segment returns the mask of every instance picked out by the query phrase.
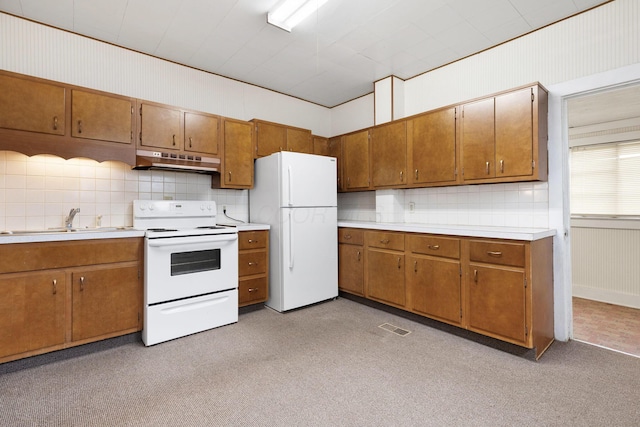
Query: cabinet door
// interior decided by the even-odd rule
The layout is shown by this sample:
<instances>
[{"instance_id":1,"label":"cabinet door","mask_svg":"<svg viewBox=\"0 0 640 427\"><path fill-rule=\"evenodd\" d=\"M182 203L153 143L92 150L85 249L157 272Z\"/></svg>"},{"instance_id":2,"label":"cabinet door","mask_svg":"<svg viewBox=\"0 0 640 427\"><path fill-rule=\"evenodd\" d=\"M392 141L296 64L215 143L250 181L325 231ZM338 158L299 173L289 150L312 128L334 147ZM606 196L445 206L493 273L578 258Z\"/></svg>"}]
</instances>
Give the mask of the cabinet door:
<instances>
[{"instance_id":1,"label":"cabinet door","mask_svg":"<svg viewBox=\"0 0 640 427\"><path fill-rule=\"evenodd\" d=\"M254 180L253 134L253 127L251 123L229 119L225 118L223 122L223 158L221 174L223 175L223 183L225 188L252 188Z\"/></svg>"},{"instance_id":2,"label":"cabinet door","mask_svg":"<svg viewBox=\"0 0 640 427\"><path fill-rule=\"evenodd\" d=\"M338 279L339 289L344 291L362 296L364 295L364 274L363 251L363 247L358 245L343 244L339 244L338 249L339 250Z\"/></svg>"},{"instance_id":3,"label":"cabinet door","mask_svg":"<svg viewBox=\"0 0 640 427\"><path fill-rule=\"evenodd\" d=\"M186 112L184 114L184 147L185 151L203 153L214 155L218 155L219 125L219 117L210 115Z\"/></svg>"},{"instance_id":4,"label":"cabinet door","mask_svg":"<svg viewBox=\"0 0 640 427\"><path fill-rule=\"evenodd\" d=\"M490 98L462 106L462 158L463 176L464 180L484 179L495 177L495 139L494 116L494 98Z\"/></svg>"},{"instance_id":5,"label":"cabinet door","mask_svg":"<svg viewBox=\"0 0 640 427\"><path fill-rule=\"evenodd\" d=\"M495 137L496 177L517 176L533 175L533 105L532 92L530 88L520 90L495 97Z\"/></svg>"},{"instance_id":6,"label":"cabinet door","mask_svg":"<svg viewBox=\"0 0 640 427\"><path fill-rule=\"evenodd\" d=\"M342 144L343 150L343 171L342 190L365 190L369 188L369 131L365 130L359 132L343 136Z\"/></svg>"},{"instance_id":7,"label":"cabinet door","mask_svg":"<svg viewBox=\"0 0 640 427\"><path fill-rule=\"evenodd\" d=\"M4 75L0 75L0 128L12 129L57 135L65 135L65 88L49 84Z\"/></svg>"},{"instance_id":8,"label":"cabinet door","mask_svg":"<svg viewBox=\"0 0 640 427\"><path fill-rule=\"evenodd\" d=\"M468 287L469 291L469 306L468 315L469 329L474 331L519 344L526 344L526 319L525 280L524 271L503 267L482 265L471 263L469 272L470 278Z\"/></svg>"},{"instance_id":9,"label":"cabinet door","mask_svg":"<svg viewBox=\"0 0 640 427\"><path fill-rule=\"evenodd\" d=\"M454 107L421 115L411 120L408 135L408 148L411 161L409 168L409 184L416 184L456 182L456 112Z\"/></svg>"},{"instance_id":10,"label":"cabinet door","mask_svg":"<svg viewBox=\"0 0 640 427\"><path fill-rule=\"evenodd\" d=\"M142 289L138 276L139 264L122 266L102 266L73 272L72 277L73 282L72 287L72 340L77 341L126 330L140 330L140 313Z\"/></svg>"},{"instance_id":11,"label":"cabinet door","mask_svg":"<svg viewBox=\"0 0 640 427\"><path fill-rule=\"evenodd\" d=\"M133 118L133 100L77 90L72 90L72 136L75 137L129 144L132 142Z\"/></svg>"},{"instance_id":12,"label":"cabinet door","mask_svg":"<svg viewBox=\"0 0 640 427\"><path fill-rule=\"evenodd\" d=\"M181 150L183 143L183 114L181 110L144 103L141 106L141 117L140 142L142 146L149 147L153 147L162 149Z\"/></svg>"},{"instance_id":13,"label":"cabinet door","mask_svg":"<svg viewBox=\"0 0 640 427\"><path fill-rule=\"evenodd\" d=\"M367 256L367 297L374 299L400 307L404 307L405 303L405 263L404 254L399 252L390 252L368 249Z\"/></svg>"},{"instance_id":14,"label":"cabinet door","mask_svg":"<svg viewBox=\"0 0 640 427\"><path fill-rule=\"evenodd\" d=\"M313 143L312 139L311 132L307 130L299 129L287 128L286 131L287 146L287 150L296 152L312 154L313 152Z\"/></svg>"},{"instance_id":15,"label":"cabinet door","mask_svg":"<svg viewBox=\"0 0 640 427\"><path fill-rule=\"evenodd\" d=\"M42 272L4 276L0 278L0 358L6 356L63 344L65 340L65 274L56 270L55 272Z\"/></svg>"},{"instance_id":16,"label":"cabinet door","mask_svg":"<svg viewBox=\"0 0 640 427\"><path fill-rule=\"evenodd\" d=\"M410 270L407 275L407 282L408 290L411 296L411 307L407 307L412 311L429 316L448 323L459 325L461 320L461 285L460 264L459 260L454 260L439 258L431 258L416 256L410 256L409 261Z\"/></svg>"},{"instance_id":17,"label":"cabinet door","mask_svg":"<svg viewBox=\"0 0 640 427\"><path fill-rule=\"evenodd\" d=\"M371 132L371 152L372 182L374 188L394 186L393 187L401 186L406 184L406 121L395 122L374 128Z\"/></svg>"},{"instance_id":18,"label":"cabinet door","mask_svg":"<svg viewBox=\"0 0 640 427\"><path fill-rule=\"evenodd\" d=\"M286 148L286 129L284 126L262 122L256 122L255 126L256 138L256 156L259 157L267 156L271 154L282 150Z\"/></svg>"},{"instance_id":19,"label":"cabinet door","mask_svg":"<svg viewBox=\"0 0 640 427\"><path fill-rule=\"evenodd\" d=\"M312 136L313 146L313 154L327 156L331 156L330 151L329 139L324 137Z\"/></svg>"}]
</instances>

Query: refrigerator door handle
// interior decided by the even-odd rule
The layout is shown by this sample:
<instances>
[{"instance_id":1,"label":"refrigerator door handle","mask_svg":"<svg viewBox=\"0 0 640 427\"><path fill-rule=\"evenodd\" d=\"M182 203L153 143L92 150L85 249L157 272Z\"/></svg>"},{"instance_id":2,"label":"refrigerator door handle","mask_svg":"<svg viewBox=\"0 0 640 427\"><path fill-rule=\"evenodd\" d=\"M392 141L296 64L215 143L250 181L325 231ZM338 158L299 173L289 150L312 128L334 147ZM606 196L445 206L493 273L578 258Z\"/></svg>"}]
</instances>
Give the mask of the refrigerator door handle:
<instances>
[{"instance_id":1,"label":"refrigerator door handle","mask_svg":"<svg viewBox=\"0 0 640 427\"><path fill-rule=\"evenodd\" d=\"M290 164L288 167L288 204L289 206L293 206L292 199L292 168Z\"/></svg>"},{"instance_id":2,"label":"refrigerator door handle","mask_svg":"<svg viewBox=\"0 0 640 427\"><path fill-rule=\"evenodd\" d=\"M294 260L293 235L292 217L292 213L290 210L289 212L289 269L293 269Z\"/></svg>"}]
</instances>

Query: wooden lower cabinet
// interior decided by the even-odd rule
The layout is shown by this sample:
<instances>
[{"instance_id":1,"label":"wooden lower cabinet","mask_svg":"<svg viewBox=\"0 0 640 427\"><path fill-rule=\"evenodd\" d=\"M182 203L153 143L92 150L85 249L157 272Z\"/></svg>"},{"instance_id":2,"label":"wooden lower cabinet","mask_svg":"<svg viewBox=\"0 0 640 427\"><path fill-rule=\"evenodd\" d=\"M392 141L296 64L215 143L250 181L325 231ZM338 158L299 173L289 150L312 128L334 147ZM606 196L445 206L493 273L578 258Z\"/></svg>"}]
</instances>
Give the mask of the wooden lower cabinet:
<instances>
[{"instance_id":1,"label":"wooden lower cabinet","mask_svg":"<svg viewBox=\"0 0 640 427\"><path fill-rule=\"evenodd\" d=\"M113 266L102 266L83 269L72 273L72 341L78 341L126 330L136 331L140 326L140 299L138 282L139 266L135 263Z\"/></svg>"},{"instance_id":2,"label":"wooden lower cabinet","mask_svg":"<svg viewBox=\"0 0 640 427\"><path fill-rule=\"evenodd\" d=\"M143 238L124 238L32 243L6 244L0 245L0 363L18 359L142 330L143 272Z\"/></svg>"},{"instance_id":3,"label":"wooden lower cabinet","mask_svg":"<svg viewBox=\"0 0 640 427\"><path fill-rule=\"evenodd\" d=\"M239 255L238 259L239 285L239 307L265 302L268 297L268 271L269 255L268 251L269 233L266 229L256 231L243 231L239 232Z\"/></svg>"},{"instance_id":4,"label":"wooden lower cabinet","mask_svg":"<svg viewBox=\"0 0 640 427\"><path fill-rule=\"evenodd\" d=\"M338 234L338 256L339 260L338 267L338 286L339 290L361 296L364 296L364 234L363 230L347 228L340 228Z\"/></svg>"},{"instance_id":5,"label":"wooden lower cabinet","mask_svg":"<svg viewBox=\"0 0 640 427\"><path fill-rule=\"evenodd\" d=\"M531 241L473 238L341 228L338 236L353 235L353 229L364 234L364 261L363 294L348 287L360 273L359 265L349 255L348 246L356 246L339 241L340 290L362 296L427 317L534 350L537 360L554 340L553 301L553 268L552 237Z\"/></svg>"},{"instance_id":6,"label":"wooden lower cabinet","mask_svg":"<svg viewBox=\"0 0 640 427\"><path fill-rule=\"evenodd\" d=\"M54 271L0 275L0 361L7 356L28 352L43 348L47 348L63 344L65 340L65 299L66 295L65 278L64 272Z\"/></svg>"}]
</instances>

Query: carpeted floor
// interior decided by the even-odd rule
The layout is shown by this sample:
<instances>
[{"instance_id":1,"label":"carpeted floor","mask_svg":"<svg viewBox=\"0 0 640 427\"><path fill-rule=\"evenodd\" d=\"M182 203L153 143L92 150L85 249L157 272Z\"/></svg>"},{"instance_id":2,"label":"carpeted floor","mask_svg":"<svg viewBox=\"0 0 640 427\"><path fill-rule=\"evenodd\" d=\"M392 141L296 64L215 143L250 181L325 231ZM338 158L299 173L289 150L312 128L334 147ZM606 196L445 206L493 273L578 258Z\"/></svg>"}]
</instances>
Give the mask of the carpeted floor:
<instances>
[{"instance_id":1,"label":"carpeted floor","mask_svg":"<svg viewBox=\"0 0 640 427\"><path fill-rule=\"evenodd\" d=\"M0 365L0 425L7 426L469 426L637 426L640 422L640 359L577 342L556 343L537 361L343 298L333 301L283 314L265 308L242 314L238 323L147 348L134 335ZM379 326L385 322L411 332L403 337Z\"/></svg>"}]
</instances>

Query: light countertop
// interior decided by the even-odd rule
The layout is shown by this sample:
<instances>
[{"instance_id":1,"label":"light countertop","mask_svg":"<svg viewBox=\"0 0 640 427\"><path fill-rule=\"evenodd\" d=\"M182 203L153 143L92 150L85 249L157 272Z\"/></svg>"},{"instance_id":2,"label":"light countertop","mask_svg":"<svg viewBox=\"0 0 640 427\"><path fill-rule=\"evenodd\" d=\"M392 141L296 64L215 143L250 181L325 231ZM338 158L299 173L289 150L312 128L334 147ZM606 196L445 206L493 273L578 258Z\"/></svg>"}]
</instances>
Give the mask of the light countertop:
<instances>
[{"instance_id":1,"label":"light countertop","mask_svg":"<svg viewBox=\"0 0 640 427\"><path fill-rule=\"evenodd\" d=\"M87 230L79 229L69 232L45 232L18 234L4 234L0 235L0 244L25 243L60 241L71 241L78 240L101 239L122 238L139 237L144 237L145 230L138 230L131 228L114 228L106 227L102 229L89 229Z\"/></svg>"},{"instance_id":2,"label":"light countertop","mask_svg":"<svg viewBox=\"0 0 640 427\"><path fill-rule=\"evenodd\" d=\"M252 231L269 230L271 226L267 224L251 223L235 223L229 222L227 223L218 223L218 225L227 226L232 226L236 227L239 232L246 231Z\"/></svg>"},{"instance_id":3,"label":"light countertop","mask_svg":"<svg viewBox=\"0 0 640 427\"><path fill-rule=\"evenodd\" d=\"M435 234L467 237L496 238L514 240L533 241L556 235L556 229L524 228L485 226L443 225L400 223L382 223L362 221L338 220L338 227L364 228L364 229Z\"/></svg>"}]
</instances>

